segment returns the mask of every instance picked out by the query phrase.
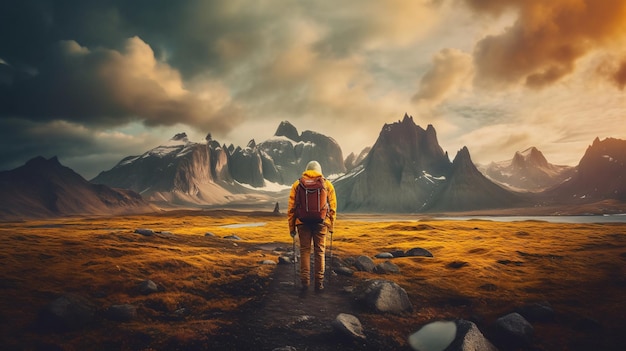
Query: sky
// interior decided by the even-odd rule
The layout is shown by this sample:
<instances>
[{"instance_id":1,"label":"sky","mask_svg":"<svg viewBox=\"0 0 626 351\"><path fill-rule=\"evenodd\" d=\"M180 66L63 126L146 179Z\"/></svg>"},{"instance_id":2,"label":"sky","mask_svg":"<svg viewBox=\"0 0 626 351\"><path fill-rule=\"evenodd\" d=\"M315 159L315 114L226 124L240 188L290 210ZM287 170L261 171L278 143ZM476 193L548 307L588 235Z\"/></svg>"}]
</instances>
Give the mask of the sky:
<instances>
[{"instance_id":1,"label":"sky","mask_svg":"<svg viewBox=\"0 0 626 351\"><path fill-rule=\"evenodd\" d=\"M253 138L257 143L271 138L281 121L290 121L299 131L310 130L328 135L339 143L345 156L374 144L384 124L398 121L407 113L423 128L433 124L441 147L453 158L462 147L468 147L473 161L480 164L511 159L515 152L536 146L552 164L575 166L596 137L626 139L626 0L317 0L178 0L5 0L0 6L0 170L14 169L35 156L53 157L88 179L115 166L123 157L142 153L166 142L177 133L186 132L191 140L201 142L209 132L220 143L244 146Z\"/></svg>"}]
</instances>

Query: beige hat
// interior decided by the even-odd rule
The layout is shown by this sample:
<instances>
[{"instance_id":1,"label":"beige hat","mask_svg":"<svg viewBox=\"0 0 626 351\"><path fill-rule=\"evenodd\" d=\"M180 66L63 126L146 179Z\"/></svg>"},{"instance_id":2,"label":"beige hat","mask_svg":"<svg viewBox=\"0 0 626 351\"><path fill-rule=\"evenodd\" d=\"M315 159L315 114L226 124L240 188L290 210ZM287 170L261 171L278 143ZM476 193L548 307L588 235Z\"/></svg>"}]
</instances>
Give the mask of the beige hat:
<instances>
[{"instance_id":1,"label":"beige hat","mask_svg":"<svg viewBox=\"0 0 626 351\"><path fill-rule=\"evenodd\" d=\"M307 164L306 168L307 172L309 170L313 170L321 174L322 174L322 169L320 164L316 161L311 161Z\"/></svg>"}]
</instances>

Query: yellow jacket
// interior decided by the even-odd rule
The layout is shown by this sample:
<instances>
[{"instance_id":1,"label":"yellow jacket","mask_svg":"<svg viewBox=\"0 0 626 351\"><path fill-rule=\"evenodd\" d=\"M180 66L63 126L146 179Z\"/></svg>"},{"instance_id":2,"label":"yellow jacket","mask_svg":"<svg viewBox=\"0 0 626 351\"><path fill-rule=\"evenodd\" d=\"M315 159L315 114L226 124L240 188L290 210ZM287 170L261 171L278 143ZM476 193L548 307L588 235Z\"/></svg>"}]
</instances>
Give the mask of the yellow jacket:
<instances>
[{"instance_id":1,"label":"yellow jacket","mask_svg":"<svg viewBox=\"0 0 626 351\"><path fill-rule=\"evenodd\" d=\"M330 232L334 232L334 224L336 216L337 203L335 191L334 187L329 180L325 179L325 185L328 190L328 197L329 209L324 223ZM289 229L291 233L295 232L296 226L303 223L295 217L295 200L297 189L299 185L299 179L292 184L289 200L288 214ZM308 170L302 173L302 177L316 178L324 175L313 170Z\"/></svg>"}]
</instances>

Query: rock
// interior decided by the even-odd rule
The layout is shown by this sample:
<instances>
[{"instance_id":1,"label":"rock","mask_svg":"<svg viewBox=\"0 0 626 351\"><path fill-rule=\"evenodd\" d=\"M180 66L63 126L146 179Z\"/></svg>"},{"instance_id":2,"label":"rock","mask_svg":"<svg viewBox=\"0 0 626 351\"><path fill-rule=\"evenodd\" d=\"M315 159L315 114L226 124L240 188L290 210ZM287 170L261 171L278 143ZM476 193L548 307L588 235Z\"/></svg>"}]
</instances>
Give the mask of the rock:
<instances>
[{"instance_id":1,"label":"rock","mask_svg":"<svg viewBox=\"0 0 626 351\"><path fill-rule=\"evenodd\" d=\"M460 261L453 261L446 265L449 268L454 269L458 269L466 266L470 264L468 262Z\"/></svg>"},{"instance_id":2,"label":"rock","mask_svg":"<svg viewBox=\"0 0 626 351\"><path fill-rule=\"evenodd\" d=\"M278 264L292 264L294 263L291 257L287 256L279 256L278 260Z\"/></svg>"},{"instance_id":3,"label":"rock","mask_svg":"<svg viewBox=\"0 0 626 351\"><path fill-rule=\"evenodd\" d=\"M137 317L137 310L136 306L129 304L124 304L120 305L113 305L108 308L106 312L106 317L112 320L124 322L132 320Z\"/></svg>"},{"instance_id":4,"label":"rock","mask_svg":"<svg viewBox=\"0 0 626 351\"><path fill-rule=\"evenodd\" d=\"M232 234L234 235L225 236L224 239L233 240L238 240L236 241L242 240L241 238L236 235Z\"/></svg>"},{"instance_id":5,"label":"rock","mask_svg":"<svg viewBox=\"0 0 626 351\"><path fill-rule=\"evenodd\" d=\"M390 258L394 258L394 255L392 253L388 252L382 252L375 255L375 258L385 258L389 259Z\"/></svg>"},{"instance_id":6,"label":"rock","mask_svg":"<svg viewBox=\"0 0 626 351\"><path fill-rule=\"evenodd\" d=\"M349 314L341 313L336 318L331 324L332 328L336 331L343 335L347 336L354 339L365 339L366 337L363 332L363 329L361 323L358 318L354 316Z\"/></svg>"},{"instance_id":7,"label":"rock","mask_svg":"<svg viewBox=\"0 0 626 351\"><path fill-rule=\"evenodd\" d=\"M488 341L474 323L466 320L456 320L455 323L457 327L457 331L455 339L452 344L448 347L447 351L472 351L476 350L487 351L499 351L489 340Z\"/></svg>"},{"instance_id":8,"label":"rock","mask_svg":"<svg viewBox=\"0 0 626 351\"><path fill-rule=\"evenodd\" d=\"M418 257L416 256L425 257L433 257L432 253L425 249L421 248L412 248L405 253L405 256L412 257Z\"/></svg>"},{"instance_id":9,"label":"rock","mask_svg":"<svg viewBox=\"0 0 626 351\"><path fill-rule=\"evenodd\" d=\"M264 260L260 262L261 264L266 265L276 265L277 263L275 261L271 260Z\"/></svg>"},{"instance_id":10,"label":"rock","mask_svg":"<svg viewBox=\"0 0 626 351\"><path fill-rule=\"evenodd\" d=\"M151 236L155 234L155 233L153 230L144 228L139 228L134 231L135 233L140 234L146 236Z\"/></svg>"},{"instance_id":11,"label":"rock","mask_svg":"<svg viewBox=\"0 0 626 351\"><path fill-rule=\"evenodd\" d=\"M442 350L451 351L497 351L497 349L487 340L474 323L464 320L457 320L455 321L440 321L427 324L415 333L409 336L409 344L413 350L420 351Z\"/></svg>"},{"instance_id":12,"label":"rock","mask_svg":"<svg viewBox=\"0 0 626 351\"><path fill-rule=\"evenodd\" d=\"M157 292L158 290L156 283L151 280L143 280L139 285L139 290L141 294L148 295Z\"/></svg>"},{"instance_id":13,"label":"rock","mask_svg":"<svg viewBox=\"0 0 626 351\"><path fill-rule=\"evenodd\" d=\"M347 267L343 267L343 266L334 269L335 273L336 273L339 275L347 276L349 277L353 276L354 272L353 270Z\"/></svg>"},{"instance_id":14,"label":"rock","mask_svg":"<svg viewBox=\"0 0 626 351\"><path fill-rule=\"evenodd\" d=\"M547 322L554 321L555 317L555 313L550 304L546 301L529 304L521 307L516 310L520 314L530 322Z\"/></svg>"},{"instance_id":15,"label":"rock","mask_svg":"<svg viewBox=\"0 0 626 351\"><path fill-rule=\"evenodd\" d=\"M497 319L494 324L494 341L497 341L498 346L505 346L502 348L510 348L523 347L531 344L534 333L534 329L530 323L521 315L515 312Z\"/></svg>"},{"instance_id":16,"label":"rock","mask_svg":"<svg viewBox=\"0 0 626 351\"><path fill-rule=\"evenodd\" d=\"M275 348L271 351L296 351L298 350L294 347L290 346L285 346L283 347Z\"/></svg>"},{"instance_id":17,"label":"rock","mask_svg":"<svg viewBox=\"0 0 626 351\"><path fill-rule=\"evenodd\" d=\"M400 273L400 268L395 264L389 261L384 261L386 262L380 263L375 267L374 272L380 274Z\"/></svg>"},{"instance_id":18,"label":"rock","mask_svg":"<svg viewBox=\"0 0 626 351\"><path fill-rule=\"evenodd\" d=\"M402 257L406 257L406 253L402 250L395 250L390 253L392 254L394 258Z\"/></svg>"},{"instance_id":19,"label":"rock","mask_svg":"<svg viewBox=\"0 0 626 351\"><path fill-rule=\"evenodd\" d=\"M96 310L96 305L89 300L81 296L72 294L66 294L56 299L49 304L43 314L44 322L54 329L63 330L74 330L79 329L89 324L94 321Z\"/></svg>"},{"instance_id":20,"label":"rock","mask_svg":"<svg viewBox=\"0 0 626 351\"><path fill-rule=\"evenodd\" d=\"M405 290L397 284L397 283L385 280L366 280L356 292L356 299L364 302L367 307L377 312L385 313L383 312L400 313L406 311L412 311L412 305Z\"/></svg>"},{"instance_id":21,"label":"rock","mask_svg":"<svg viewBox=\"0 0 626 351\"><path fill-rule=\"evenodd\" d=\"M216 237L216 235L214 233L210 232L206 232L204 236L207 237Z\"/></svg>"},{"instance_id":22,"label":"rock","mask_svg":"<svg viewBox=\"0 0 626 351\"><path fill-rule=\"evenodd\" d=\"M371 258L367 256L358 256L354 264L355 267L360 271L370 272L370 273L374 271L375 265L375 264Z\"/></svg>"},{"instance_id":23,"label":"rock","mask_svg":"<svg viewBox=\"0 0 626 351\"><path fill-rule=\"evenodd\" d=\"M479 289L487 291L495 291L498 289L497 285L491 283L487 283L480 286L479 285Z\"/></svg>"}]
</instances>

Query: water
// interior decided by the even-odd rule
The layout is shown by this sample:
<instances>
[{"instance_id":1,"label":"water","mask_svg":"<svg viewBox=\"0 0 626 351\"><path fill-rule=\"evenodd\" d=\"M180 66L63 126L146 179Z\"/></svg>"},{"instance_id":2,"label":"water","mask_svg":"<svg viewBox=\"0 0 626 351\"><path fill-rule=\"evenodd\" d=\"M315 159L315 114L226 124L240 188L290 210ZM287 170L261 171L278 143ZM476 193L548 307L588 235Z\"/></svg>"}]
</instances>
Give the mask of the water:
<instances>
[{"instance_id":1,"label":"water","mask_svg":"<svg viewBox=\"0 0 626 351\"><path fill-rule=\"evenodd\" d=\"M223 228L235 228L254 227L258 227L266 225L266 223L264 222L253 222L251 223L241 223L225 225L221 226Z\"/></svg>"},{"instance_id":2,"label":"water","mask_svg":"<svg viewBox=\"0 0 626 351\"><path fill-rule=\"evenodd\" d=\"M617 214L615 215L602 215L562 216L474 216L446 217L438 217L435 219L446 220L470 220L472 219L487 220L499 222L534 221L542 221L554 223L626 223L626 214Z\"/></svg>"},{"instance_id":3,"label":"water","mask_svg":"<svg viewBox=\"0 0 626 351\"><path fill-rule=\"evenodd\" d=\"M437 322L429 323L413 334L409 336L409 344L414 350L421 351L443 351L454 341L456 334L457 328L455 323L450 321L439 321Z\"/></svg>"}]
</instances>

